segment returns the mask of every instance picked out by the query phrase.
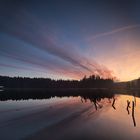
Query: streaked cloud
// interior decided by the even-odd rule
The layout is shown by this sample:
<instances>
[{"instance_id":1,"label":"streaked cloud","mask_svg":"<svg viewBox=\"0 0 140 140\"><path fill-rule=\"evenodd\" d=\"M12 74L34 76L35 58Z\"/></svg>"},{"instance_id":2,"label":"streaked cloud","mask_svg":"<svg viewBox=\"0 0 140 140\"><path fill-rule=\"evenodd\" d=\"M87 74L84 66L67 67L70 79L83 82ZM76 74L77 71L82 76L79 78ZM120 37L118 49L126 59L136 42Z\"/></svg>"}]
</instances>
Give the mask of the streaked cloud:
<instances>
[{"instance_id":1,"label":"streaked cloud","mask_svg":"<svg viewBox=\"0 0 140 140\"><path fill-rule=\"evenodd\" d=\"M112 35L116 33L117 33L130 30L137 28L140 28L140 24L136 24L134 25L130 25L119 28L109 31L97 34L89 37L88 40L89 41L91 41L101 37Z\"/></svg>"},{"instance_id":2,"label":"streaked cloud","mask_svg":"<svg viewBox=\"0 0 140 140\"><path fill-rule=\"evenodd\" d=\"M96 62L93 61L91 62L86 58L81 55L78 55L80 54L74 50L77 50L68 43L60 43L59 41L59 37L55 36L55 33L45 25L45 23L39 20L33 16L24 12L20 13L17 13L14 20L10 23L6 23L3 27L3 32L20 40L27 43L27 44L31 44L34 47L46 52L47 53L54 56L55 57L67 62L73 65L73 69L81 69L80 72L84 74L82 75L98 74L105 78L112 77L111 71L104 67L105 66L100 65ZM39 59L38 56L29 56L16 53L16 48L14 53L14 51L11 52L14 54L6 54L11 56L14 59L19 60L30 63L31 64L37 65L40 67L49 68L47 67L52 67L52 71L56 71L57 70L56 63L54 68L52 65L54 64L50 64L47 60L43 59L44 58ZM13 26L11 28L10 24L11 25ZM34 59L30 58L33 57ZM12 45L11 48L13 48ZM62 72L65 73L65 71Z\"/></svg>"}]
</instances>

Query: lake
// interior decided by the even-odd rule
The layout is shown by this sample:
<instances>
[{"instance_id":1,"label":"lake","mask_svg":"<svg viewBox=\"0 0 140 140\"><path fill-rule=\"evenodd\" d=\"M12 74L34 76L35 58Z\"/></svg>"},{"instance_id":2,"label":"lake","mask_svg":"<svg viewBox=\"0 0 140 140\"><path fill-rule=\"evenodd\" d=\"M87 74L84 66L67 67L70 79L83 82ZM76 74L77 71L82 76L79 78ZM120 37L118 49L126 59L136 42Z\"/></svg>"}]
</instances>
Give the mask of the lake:
<instances>
[{"instance_id":1,"label":"lake","mask_svg":"<svg viewBox=\"0 0 140 140\"><path fill-rule=\"evenodd\" d=\"M96 94L94 91L91 93L74 94L72 95L69 93L68 95L63 93L62 95L58 94L51 96L45 96L44 99L42 95L35 99L35 97L31 98L28 92L28 98L24 95L25 96L19 96L19 92L23 95L21 90L17 92L13 91L8 92L1 91L0 94L0 139L5 140L17 140L21 139L30 140L83 140L87 139L88 140L98 139L103 140L107 139L118 140L140 140L140 134L139 132L140 128L140 97L131 95L126 92L116 93L114 92L113 94L108 91Z\"/></svg>"}]
</instances>

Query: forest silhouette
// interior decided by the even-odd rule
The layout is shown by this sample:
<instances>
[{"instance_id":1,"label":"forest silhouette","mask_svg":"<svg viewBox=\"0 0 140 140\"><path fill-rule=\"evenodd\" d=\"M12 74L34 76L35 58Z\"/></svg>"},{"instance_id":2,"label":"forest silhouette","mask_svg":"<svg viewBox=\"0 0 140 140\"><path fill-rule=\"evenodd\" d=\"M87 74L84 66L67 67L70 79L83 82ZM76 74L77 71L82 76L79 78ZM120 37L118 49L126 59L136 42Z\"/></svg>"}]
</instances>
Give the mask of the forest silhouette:
<instances>
[{"instance_id":1,"label":"forest silhouette","mask_svg":"<svg viewBox=\"0 0 140 140\"><path fill-rule=\"evenodd\" d=\"M104 79L97 75L93 75L88 77L85 76L83 79L79 80L56 80L48 78L36 78L20 77L16 77L0 76L0 86L3 86L5 88L109 88L113 86L113 79Z\"/></svg>"}]
</instances>

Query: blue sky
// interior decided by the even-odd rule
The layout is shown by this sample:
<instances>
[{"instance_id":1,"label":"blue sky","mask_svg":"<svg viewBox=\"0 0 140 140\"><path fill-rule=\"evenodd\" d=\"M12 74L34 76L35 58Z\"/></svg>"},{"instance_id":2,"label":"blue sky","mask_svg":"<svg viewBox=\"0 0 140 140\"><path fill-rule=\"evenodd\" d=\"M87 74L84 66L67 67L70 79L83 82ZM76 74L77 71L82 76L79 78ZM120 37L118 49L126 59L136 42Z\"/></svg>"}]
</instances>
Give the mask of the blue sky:
<instances>
[{"instance_id":1,"label":"blue sky","mask_svg":"<svg viewBox=\"0 0 140 140\"><path fill-rule=\"evenodd\" d=\"M131 80L140 76L140 67L139 60L140 44L139 40L140 34L140 1L118 0L77 0L49 0L43 1L35 0L23 1L9 0L0 2L0 75L17 76L42 77L48 77L56 79L80 79L85 75L98 74L105 78L112 77L116 77L122 81Z\"/></svg>"}]
</instances>

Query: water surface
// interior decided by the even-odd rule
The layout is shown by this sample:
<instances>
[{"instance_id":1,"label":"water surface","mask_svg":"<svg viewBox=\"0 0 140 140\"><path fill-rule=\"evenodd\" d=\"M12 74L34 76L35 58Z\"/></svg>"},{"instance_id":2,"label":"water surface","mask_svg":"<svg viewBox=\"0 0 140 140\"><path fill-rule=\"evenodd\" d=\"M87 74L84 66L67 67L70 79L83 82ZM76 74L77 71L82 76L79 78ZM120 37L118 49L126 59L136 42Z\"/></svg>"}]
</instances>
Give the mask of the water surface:
<instances>
[{"instance_id":1,"label":"water surface","mask_svg":"<svg viewBox=\"0 0 140 140\"><path fill-rule=\"evenodd\" d=\"M140 126L140 98L131 95L127 95L127 93L118 94L98 96L93 94L89 96L85 95L73 96L57 96L51 97L47 99L39 99L17 100L4 100L0 101L0 135L1 139L5 140L12 139L16 140L21 139L39 139L63 140L67 139L70 140L99 139L103 140L105 139L128 140L130 139L135 140L140 139L140 132L139 134Z\"/></svg>"}]
</instances>

